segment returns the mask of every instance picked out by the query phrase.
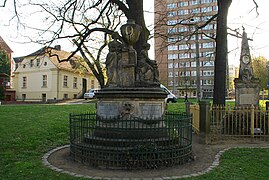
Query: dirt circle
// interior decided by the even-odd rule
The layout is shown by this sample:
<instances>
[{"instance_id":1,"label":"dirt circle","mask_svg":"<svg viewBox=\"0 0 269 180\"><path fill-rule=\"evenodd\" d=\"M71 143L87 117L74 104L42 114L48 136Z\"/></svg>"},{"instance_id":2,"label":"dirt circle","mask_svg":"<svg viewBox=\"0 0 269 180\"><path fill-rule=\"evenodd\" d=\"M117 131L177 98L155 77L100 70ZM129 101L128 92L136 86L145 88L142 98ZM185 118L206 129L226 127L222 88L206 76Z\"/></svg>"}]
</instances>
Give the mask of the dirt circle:
<instances>
[{"instance_id":1,"label":"dirt circle","mask_svg":"<svg viewBox=\"0 0 269 180\"><path fill-rule=\"evenodd\" d=\"M72 160L69 154L69 145L60 147L53 150L49 152L44 155L43 160L44 164L48 166L54 170L65 173L75 176L79 177L107 179L123 178L134 179L148 178L161 179L177 179L181 177L186 177L197 176L205 173L211 170L219 164L219 159L222 153L229 149L231 147L236 147L241 146L237 143L221 143L213 145L207 145L199 144L197 135L194 135L192 148L194 160L184 164L176 166L170 167L151 170L112 170L96 168L87 166ZM254 145L244 144L243 147L253 146Z\"/></svg>"}]
</instances>

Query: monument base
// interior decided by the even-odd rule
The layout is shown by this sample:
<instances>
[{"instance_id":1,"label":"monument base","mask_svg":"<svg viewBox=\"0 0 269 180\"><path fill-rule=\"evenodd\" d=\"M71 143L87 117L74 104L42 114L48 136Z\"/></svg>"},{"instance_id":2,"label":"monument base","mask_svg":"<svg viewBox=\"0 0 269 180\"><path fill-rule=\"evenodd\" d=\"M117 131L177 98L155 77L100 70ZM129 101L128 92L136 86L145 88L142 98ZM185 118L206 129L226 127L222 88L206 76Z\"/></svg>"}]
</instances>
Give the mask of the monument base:
<instances>
[{"instance_id":1,"label":"monument base","mask_svg":"<svg viewBox=\"0 0 269 180\"><path fill-rule=\"evenodd\" d=\"M238 106L245 107L249 107L253 105L253 106L258 107L259 105L259 94L260 90L259 81L260 80L256 79L248 81L244 81L238 78L237 78L234 80L235 84L235 104L238 108Z\"/></svg>"},{"instance_id":2,"label":"monument base","mask_svg":"<svg viewBox=\"0 0 269 180\"><path fill-rule=\"evenodd\" d=\"M168 95L160 88L126 88L122 89L118 88L116 89L103 89L96 94L98 100L97 105L97 116L100 118L111 118L109 119L118 118L124 118L128 119L132 118L147 119L161 119L165 112L166 107L165 98Z\"/></svg>"}]
</instances>

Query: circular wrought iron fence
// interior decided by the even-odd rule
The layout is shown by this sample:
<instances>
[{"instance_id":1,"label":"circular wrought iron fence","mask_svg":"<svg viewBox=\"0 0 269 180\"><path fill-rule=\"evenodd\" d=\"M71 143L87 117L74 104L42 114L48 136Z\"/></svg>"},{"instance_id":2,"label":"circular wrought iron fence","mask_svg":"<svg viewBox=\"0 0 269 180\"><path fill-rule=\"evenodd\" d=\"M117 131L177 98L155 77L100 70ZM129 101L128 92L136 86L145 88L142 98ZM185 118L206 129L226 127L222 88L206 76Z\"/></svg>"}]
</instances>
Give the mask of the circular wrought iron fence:
<instances>
[{"instance_id":1,"label":"circular wrought iron fence","mask_svg":"<svg viewBox=\"0 0 269 180\"><path fill-rule=\"evenodd\" d=\"M112 169L130 169L153 168L182 164L190 159L192 148L192 134L191 117L187 116L184 114L167 114L161 119L144 119L132 118L124 119L120 118L114 119L100 119L94 114L87 113L85 114L70 114L70 153L72 158L77 161L87 165Z\"/></svg>"}]
</instances>

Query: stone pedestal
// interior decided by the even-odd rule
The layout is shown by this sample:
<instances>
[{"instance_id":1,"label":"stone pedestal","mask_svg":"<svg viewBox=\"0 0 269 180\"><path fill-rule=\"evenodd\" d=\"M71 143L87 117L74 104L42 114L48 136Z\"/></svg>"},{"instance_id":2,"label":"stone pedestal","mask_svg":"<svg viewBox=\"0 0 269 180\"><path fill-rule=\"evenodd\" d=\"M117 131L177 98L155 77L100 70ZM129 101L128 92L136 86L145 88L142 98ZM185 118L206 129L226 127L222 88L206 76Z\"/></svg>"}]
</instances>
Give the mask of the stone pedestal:
<instances>
[{"instance_id":1,"label":"stone pedestal","mask_svg":"<svg viewBox=\"0 0 269 180\"><path fill-rule=\"evenodd\" d=\"M251 105L258 106L259 106L259 94L260 90L259 81L258 79L254 79L249 81L245 81L238 78L237 78L234 80L235 84L235 102L236 106L250 107Z\"/></svg>"},{"instance_id":2,"label":"stone pedestal","mask_svg":"<svg viewBox=\"0 0 269 180\"><path fill-rule=\"evenodd\" d=\"M160 89L162 88L117 88L113 89L103 89L96 94L98 100L97 105L97 116L101 118L107 118L111 119L118 118L124 118L128 119L132 118L147 119L160 119L164 114L166 108L166 104L164 100L166 96L167 96L165 92Z\"/></svg>"}]
</instances>

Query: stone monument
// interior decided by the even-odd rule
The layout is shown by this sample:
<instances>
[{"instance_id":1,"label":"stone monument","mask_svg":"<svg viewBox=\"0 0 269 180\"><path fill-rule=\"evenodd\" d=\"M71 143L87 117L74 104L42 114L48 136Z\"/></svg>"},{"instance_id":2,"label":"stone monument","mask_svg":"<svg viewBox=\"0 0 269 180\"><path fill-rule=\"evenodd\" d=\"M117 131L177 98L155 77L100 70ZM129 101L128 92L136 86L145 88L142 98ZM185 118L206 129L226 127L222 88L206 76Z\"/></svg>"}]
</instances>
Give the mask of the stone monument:
<instances>
[{"instance_id":1,"label":"stone monument","mask_svg":"<svg viewBox=\"0 0 269 180\"><path fill-rule=\"evenodd\" d=\"M251 107L249 106L253 105L257 107L259 106L259 91L260 93L259 79L254 77L252 63L249 47L248 43L247 34L243 28L242 44L241 47L240 64L239 73L239 77L234 79L235 89L235 102L236 106Z\"/></svg>"},{"instance_id":2,"label":"stone monument","mask_svg":"<svg viewBox=\"0 0 269 180\"><path fill-rule=\"evenodd\" d=\"M106 64L108 80L105 87L96 93L97 102L96 105L96 114L70 115L70 154L73 159L88 165L102 168L115 169L131 169L156 168L182 164L190 160L192 149L192 134L191 117L185 115L180 113L167 113L165 99L167 95L160 87L159 74L156 61L149 59L147 52L149 49L149 44L140 45L143 49L138 53L133 47L138 40L142 28L131 19L126 24L121 27L121 37L117 32L112 35L113 40L108 44L109 52L106 58Z\"/></svg>"},{"instance_id":3,"label":"stone monument","mask_svg":"<svg viewBox=\"0 0 269 180\"><path fill-rule=\"evenodd\" d=\"M104 118L113 118L132 117L147 118L151 117L156 118L160 118L164 114L166 103L165 105L164 98L166 97L166 93L161 90L158 79L159 74L156 61L150 60L147 53L149 49L149 44L143 45L143 49L139 55L133 47L133 46L137 41L139 37L141 29L141 26L137 25L133 20L129 20L126 24L121 27L121 36L116 33L112 35L113 40L108 44L109 52L106 58L106 64L108 81L105 88L104 88L96 94L98 100L97 105L97 116Z\"/></svg>"}]
</instances>

